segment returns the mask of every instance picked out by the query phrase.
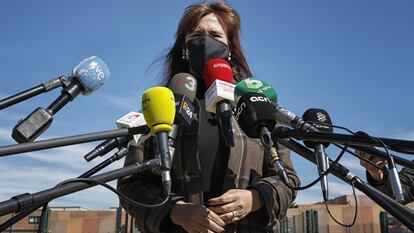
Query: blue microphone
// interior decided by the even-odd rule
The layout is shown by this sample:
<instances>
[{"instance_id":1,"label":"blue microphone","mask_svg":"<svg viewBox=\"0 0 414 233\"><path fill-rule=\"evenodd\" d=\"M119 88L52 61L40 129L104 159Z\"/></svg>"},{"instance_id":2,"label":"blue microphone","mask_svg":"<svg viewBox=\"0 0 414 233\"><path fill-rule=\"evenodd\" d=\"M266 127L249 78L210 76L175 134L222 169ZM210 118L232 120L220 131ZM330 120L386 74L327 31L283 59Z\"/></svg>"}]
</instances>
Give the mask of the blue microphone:
<instances>
[{"instance_id":1,"label":"blue microphone","mask_svg":"<svg viewBox=\"0 0 414 233\"><path fill-rule=\"evenodd\" d=\"M19 121L13 129L12 136L13 139L20 143L33 141L43 133L51 124L53 120L53 116L63 107L69 102L76 98L79 94L88 95L95 91L107 81L110 76L109 69L103 60L96 56L92 56L83 60L74 68L69 77L70 83L64 86L59 97L51 104L46 109L39 107L24 119Z\"/></svg>"}]
</instances>

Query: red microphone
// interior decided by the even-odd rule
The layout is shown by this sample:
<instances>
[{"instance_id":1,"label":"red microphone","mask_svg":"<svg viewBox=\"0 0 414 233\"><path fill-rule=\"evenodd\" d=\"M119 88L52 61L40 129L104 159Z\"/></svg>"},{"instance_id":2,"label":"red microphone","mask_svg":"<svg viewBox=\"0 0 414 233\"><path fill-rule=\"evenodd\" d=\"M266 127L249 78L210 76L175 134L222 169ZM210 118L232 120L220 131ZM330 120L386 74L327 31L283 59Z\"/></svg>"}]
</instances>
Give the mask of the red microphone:
<instances>
[{"instance_id":1,"label":"red microphone","mask_svg":"<svg viewBox=\"0 0 414 233\"><path fill-rule=\"evenodd\" d=\"M234 91L235 85L233 85L233 73L229 63L225 60L220 58L216 58L211 60L205 65L203 77L207 88L208 88L205 94L206 104L206 108L208 112L216 113L216 106L219 101L226 99L230 102L231 105L235 106L234 95Z\"/></svg>"},{"instance_id":2,"label":"red microphone","mask_svg":"<svg viewBox=\"0 0 414 233\"><path fill-rule=\"evenodd\" d=\"M220 132L224 139L227 146L234 147L234 138L232 129L231 118L233 114L232 108L235 106L234 93L235 86L233 83L233 73L230 65L225 59L217 58L209 61L205 66L203 75L205 83L208 88L205 94L206 111L216 113Z\"/></svg>"},{"instance_id":3,"label":"red microphone","mask_svg":"<svg viewBox=\"0 0 414 233\"><path fill-rule=\"evenodd\" d=\"M228 83L233 83L233 73L230 64L225 60L220 58L216 58L211 60L205 65L205 66L203 75L206 86L206 87L210 87L215 80L221 80Z\"/></svg>"}]
</instances>

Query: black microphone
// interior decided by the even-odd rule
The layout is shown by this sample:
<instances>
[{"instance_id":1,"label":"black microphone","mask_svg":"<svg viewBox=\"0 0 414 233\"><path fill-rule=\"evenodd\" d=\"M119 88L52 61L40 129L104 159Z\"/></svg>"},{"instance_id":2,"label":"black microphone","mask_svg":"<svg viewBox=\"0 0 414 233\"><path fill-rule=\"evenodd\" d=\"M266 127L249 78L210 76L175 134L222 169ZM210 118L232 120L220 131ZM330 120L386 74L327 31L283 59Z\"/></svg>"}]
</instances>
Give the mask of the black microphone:
<instances>
[{"instance_id":1,"label":"black microphone","mask_svg":"<svg viewBox=\"0 0 414 233\"><path fill-rule=\"evenodd\" d=\"M75 98L81 93L87 96L104 84L110 75L109 70L104 61L99 58L100 57L93 56L82 61L74 68L70 77L71 80L69 85L62 89L61 94L56 100L45 109L41 107L38 108L22 121L21 119L13 129L12 136L13 139L20 143L33 141L43 133L52 123L54 114L55 114L64 106Z\"/></svg>"},{"instance_id":2,"label":"black microphone","mask_svg":"<svg viewBox=\"0 0 414 233\"><path fill-rule=\"evenodd\" d=\"M332 121L329 115L325 110L321 109L311 108L306 111L303 115L303 120L315 127L318 131L323 132L327 132L332 133L333 131L332 125ZM328 142L324 142L305 140L304 143L307 147L312 148L315 150L317 166L319 175L325 172L329 167L329 159L325 152L325 148L326 148L331 144ZM328 182L327 175L324 175L320 181L323 197L325 201L328 200Z\"/></svg>"},{"instance_id":3,"label":"black microphone","mask_svg":"<svg viewBox=\"0 0 414 233\"><path fill-rule=\"evenodd\" d=\"M129 140L127 137L120 137L112 139L108 139L104 141L87 154L84 157L87 162L89 162L95 158L99 156L102 156L106 154L115 148L126 147L127 144Z\"/></svg>"},{"instance_id":4,"label":"black microphone","mask_svg":"<svg viewBox=\"0 0 414 233\"><path fill-rule=\"evenodd\" d=\"M286 184L290 184L289 178L281 160L278 155L271 137L270 129L274 128L276 124L275 114L268 109L274 109L274 103L264 95L260 93L245 93L239 100L236 110L236 115L235 115L240 127L247 136L253 138L260 138L263 145L269 152L271 157L272 163L278 174Z\"/></svg>"}]
</instances>

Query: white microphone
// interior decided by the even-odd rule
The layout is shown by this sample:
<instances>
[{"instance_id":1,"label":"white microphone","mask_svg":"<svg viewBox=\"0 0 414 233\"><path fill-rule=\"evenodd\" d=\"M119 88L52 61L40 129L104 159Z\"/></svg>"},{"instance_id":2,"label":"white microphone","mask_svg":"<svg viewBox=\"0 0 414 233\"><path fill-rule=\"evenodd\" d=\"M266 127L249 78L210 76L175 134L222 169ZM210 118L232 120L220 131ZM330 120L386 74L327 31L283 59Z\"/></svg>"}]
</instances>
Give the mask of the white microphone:
<instances>
[{"instance_id":1,"label":"white microphone","mask_svg":"<svg viewBox=\"0 0 414 233\"><path fill-rule=\"evenodd\" d=\"M119 129L124 128L128 128L137 127L141 126L146 125L146 121L145 121L143 113L141 113L132 111L127 114L123 116L116 121L116 124ZM129 142L130 145L138 146L139 145L150 137L150 134L145 135L137 134L132 137L132 138Z\"/></svg>"}]
</instances>

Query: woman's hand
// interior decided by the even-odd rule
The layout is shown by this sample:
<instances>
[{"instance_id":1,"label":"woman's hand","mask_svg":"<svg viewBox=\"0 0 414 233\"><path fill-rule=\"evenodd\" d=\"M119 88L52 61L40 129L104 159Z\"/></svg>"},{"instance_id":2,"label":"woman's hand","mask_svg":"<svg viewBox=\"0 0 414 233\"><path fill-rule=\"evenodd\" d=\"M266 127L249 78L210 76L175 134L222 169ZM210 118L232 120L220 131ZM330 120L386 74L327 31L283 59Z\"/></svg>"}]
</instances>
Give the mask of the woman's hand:
<instances>
[{"instance_id":1,"label":"woman's hand","mask_svg":"<svg viewBox=\"0 0 414 233\"><path fill-rule=\"evenodd\" d=\"M207 232L224 232L224 226L225 224L221 218L216 214L210 210L206 207L198 204L189 203L182 201L178 201L173 208L170 214L171 221L175 224L185 228L183 229L190 233Z\"/></svg>"},{"instance_id":2,"label":"woman's hand","mask_svg":"<svg viewBox=\"0 0 414 233\"><path fill-rule=\"evenodd\" d=\"M217 198L213 198L208 201L209 209L220 216L221 219L226 223L232 223L237 221L243 218L252 212L258 210L261 206L260 197L258 191L253 189L249 190L239 189L231 189Z\"/></svg>"},{"instance_id":3,"label":"woman's hand","mask_svg":"<svg viewBox=\"0 0 414 233\"><path fill-rule=\"evenodd\" d=\"M363 160L360 160L360 165L364 167L369 173L374 180L378 182L382 181L384 177L384 175L383 171L379 169L374 166ZM380 168L384 168L387 163L388 162L384 159L358 150L355 150L355 153L364 158L369 160L380 167Z\"/></svg>"}]
</instances>

